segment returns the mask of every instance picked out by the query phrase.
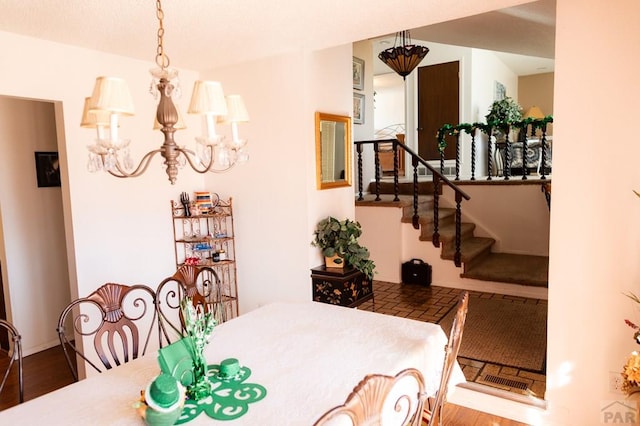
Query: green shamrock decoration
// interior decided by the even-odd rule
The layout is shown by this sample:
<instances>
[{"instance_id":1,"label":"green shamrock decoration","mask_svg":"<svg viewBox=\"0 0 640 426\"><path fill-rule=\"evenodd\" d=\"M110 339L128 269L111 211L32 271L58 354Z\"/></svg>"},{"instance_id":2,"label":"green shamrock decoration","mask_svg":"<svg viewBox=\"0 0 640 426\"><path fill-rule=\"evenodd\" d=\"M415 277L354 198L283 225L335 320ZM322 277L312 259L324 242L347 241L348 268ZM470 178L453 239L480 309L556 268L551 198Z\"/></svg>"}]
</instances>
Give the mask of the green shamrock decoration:
<instances>
[{"instance_id":1,"label":"green shamrock decoration","mask_svg":"<svg viewBox=\"0 0 640 426\"><path fill-rule=\"evenodd\" d=\"M240 367L239 373L234 377L227 379L219 379L220 365L208 365L206 372L208 381L211 385L211 395L197 400L187 399L182 413L175 424L182 424L190 421L204 412L211 418L217 420L232 420L240 417L248 411L250 404L261 400L265 397L267 392L264 386L252 383L243 383L251 376L251 370L247 367Z\"/></svg>"}]
</instances>

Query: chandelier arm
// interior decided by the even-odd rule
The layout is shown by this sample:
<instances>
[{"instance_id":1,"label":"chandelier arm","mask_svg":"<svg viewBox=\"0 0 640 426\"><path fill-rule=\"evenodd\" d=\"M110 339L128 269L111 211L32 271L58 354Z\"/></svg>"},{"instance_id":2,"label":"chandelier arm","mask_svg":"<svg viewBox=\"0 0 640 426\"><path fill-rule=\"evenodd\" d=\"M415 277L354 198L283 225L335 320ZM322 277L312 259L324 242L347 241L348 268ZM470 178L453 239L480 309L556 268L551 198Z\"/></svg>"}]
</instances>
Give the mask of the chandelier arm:
<instances>
[{"instance_id":1,"label":"chandelier arm","mask_svg":"<svg viewBox=\"0 0 640 426\"><path fill-rule=\"evenodd\" d=\"M230 170L235 164L235 162L231 164L227 167L223 169L217 169L213 168L215 163L214 158L214 148L211 144L206 147L209 151L209 156L210 160L201 170L198 166L193 160L191 156L196 157L196 153L192 150L186 148L180 147L176 147L175 150L182 153L185 157L187 162L192 169L196 172L202 174L209 172L217 173L221 173Z\"/></svg>"},{"instance_id":2,"label":"chandelier arm","mask_svg":"<svg viewBox=\"0 0 640 426\"><path fill-rule=\"evenodd\" d=\"M162 151L162 149L156 149L158 150L151 151L144 155L137 167L131 172L126 172L117 159L115 163L115 167L117 171L109 170L108 172L112 175L119 178L125 178L136 177L142 175L147 169L149 165L151 160L154 156Z\"/></svg>"}]
</instances>

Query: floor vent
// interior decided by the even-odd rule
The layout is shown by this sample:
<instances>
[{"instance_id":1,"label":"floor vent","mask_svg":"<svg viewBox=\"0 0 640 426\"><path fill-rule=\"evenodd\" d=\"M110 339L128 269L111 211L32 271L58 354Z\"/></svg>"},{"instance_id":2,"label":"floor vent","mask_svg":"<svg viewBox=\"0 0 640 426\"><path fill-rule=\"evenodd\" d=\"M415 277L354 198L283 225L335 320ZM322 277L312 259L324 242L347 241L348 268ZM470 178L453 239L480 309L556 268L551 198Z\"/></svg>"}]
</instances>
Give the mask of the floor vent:
<instances>
[{"instance_id":1,"label":"floor vent","mask_svg":"<svg viewBox=\"0 0 640 426\"><path fill-rule=\"evenodd\" d=\"M526 383L500 377L492 375L485 375L483 379L484 381L496 384L502 386L524 390L528 389L528 384Z\"/></svg>"},{"instance_id":2,"label":"floor vent","mask_svg":"<svg viewBox=\"0 0 640 426\"><path fill-rule=\"evenodd\" d=\"M432 172L430 170L423 166L418 166L418 168L417 172L418 176L432 176ZM445 166L444 168L444 172L445 176L454 176L455 174L455 166ZM439 166L437 166L436 169L439 170Z\"/></svg>"}]
</instances>

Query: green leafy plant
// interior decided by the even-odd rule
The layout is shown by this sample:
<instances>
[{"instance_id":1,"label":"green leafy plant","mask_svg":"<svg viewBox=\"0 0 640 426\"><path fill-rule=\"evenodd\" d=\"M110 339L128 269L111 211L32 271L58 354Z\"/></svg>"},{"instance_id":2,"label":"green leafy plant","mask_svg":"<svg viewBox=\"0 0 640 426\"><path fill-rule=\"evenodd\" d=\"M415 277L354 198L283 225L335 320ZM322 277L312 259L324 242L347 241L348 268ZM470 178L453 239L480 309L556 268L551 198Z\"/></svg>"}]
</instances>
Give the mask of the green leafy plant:
<instances>
[{"instance_id":1,"label":"green leafy plant","mask_svg":"<svg viewBox=\"0 0 640 426\"><path fill-rule=\"evenodd\" d=\"M352 266L365 274L369 280L373 279L375 265L373 261L369 258L370 254L367 248L362 246L358 243L358 239L362 233L361 225L357 222L349 219L339 220L330 216L319 222L314 233L314 238L311 244L316 247L319 247L325 257L331 257L337 255L344 259L346 265Z\"/></svg>"},{"instance_id":2,"label":"green leafy plant","mask_svg":"<svg viewBox=\"0 0 640 426\"><path fill-rule=\"evenodd\" d=\"M505 127L510 124L520 121L522 118L522 108L515 100L510 97L507 97L501 100L494 101L490 107L486 119L487 124L499 127Z\"/></svg>"}]
</instances>

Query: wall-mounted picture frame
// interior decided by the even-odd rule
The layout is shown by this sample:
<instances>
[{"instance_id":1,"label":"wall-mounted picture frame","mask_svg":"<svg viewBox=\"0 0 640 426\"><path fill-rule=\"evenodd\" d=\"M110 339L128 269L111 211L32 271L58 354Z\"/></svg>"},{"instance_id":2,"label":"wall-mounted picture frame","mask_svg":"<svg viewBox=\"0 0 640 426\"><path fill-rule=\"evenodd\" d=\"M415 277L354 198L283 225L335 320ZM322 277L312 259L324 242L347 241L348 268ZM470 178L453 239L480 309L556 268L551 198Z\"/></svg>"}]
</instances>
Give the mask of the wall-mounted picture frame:
<instances>
[{"instance_id":1,"label":"wall-mounted picture frame","mask_svg":"<svg viewBox=\"0 0 640 426\"><path fill-rule=\"evenodd\" d=\"M365 96L366 95L354 92L353 95L353 124L364 124L365 104Z\"/></svg>"},{"instance_id":2,"label":"wall-mounted picture frame","mask_svg":"<svg viewBox=\"0 0 640 426\"><path fill-rule=\"evenodd\" d=\"M506 95L506 87L501 83L497 81L494 81L494 101L497 101L505 99Z\"/></svg>"},{"instance_id":3,"label":"wall-mounted picture frame","mask_svg":"<svg viewBox=\"0 0 640 426\"><path fill-rule=\"evenodd\" d=\"M37 187L60 187L61 183L59 161L58 152L35 152L35 162L37 182Z\"/></svg>"},{"instance_id":4,"label":"wall-mounted picture frame","mask_svg":"<svg viewBox=\"0 0 640 426\"><path fill-rule=\"evenodd\" d=\"M353 56L353 88L359 90L364 90L364 60Z\"/></svg>"}]
</instances>

